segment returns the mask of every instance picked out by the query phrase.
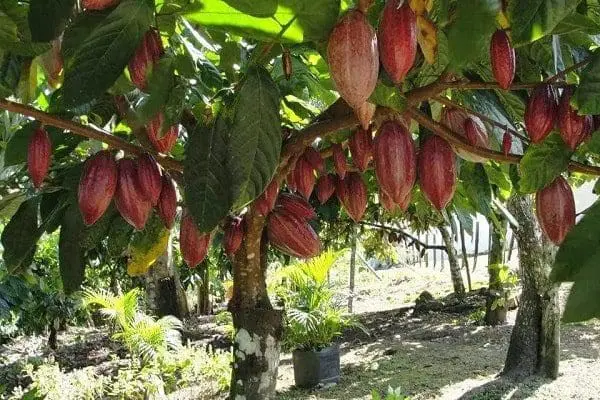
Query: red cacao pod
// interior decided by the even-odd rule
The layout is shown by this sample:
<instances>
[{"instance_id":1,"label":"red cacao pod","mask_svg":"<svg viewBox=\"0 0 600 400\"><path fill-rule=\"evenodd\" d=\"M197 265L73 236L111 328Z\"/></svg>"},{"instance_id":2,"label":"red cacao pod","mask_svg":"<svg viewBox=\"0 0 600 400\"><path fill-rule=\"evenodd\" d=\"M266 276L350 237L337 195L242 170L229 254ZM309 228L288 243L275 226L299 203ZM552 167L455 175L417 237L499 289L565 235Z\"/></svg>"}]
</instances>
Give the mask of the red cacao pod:
<instances>
[{"instance_id":1,"label":"red cacao pod","mask_svg":"<svg viewBox=\"0 0 600 400\"><path fill-rule=\"evenodd\" d=\"M524 119L525 127L533 143L538 143L544 140L554 127L557 114L557 101L555 92L551 85L541 84L534 89L529 99L525 110Z\"/></svg>"},{"instance_id":2,"label":"red cacao pod","mask_svg":"<svg viewBox=\"0 0 600 400\"><path fill-rule=\"evenodd\" d=\"M173 182L172 178L165 173L162 177L161 182L161 189L160 194L156 208L159 216L166 228L171 229L173 226L175 220L177 209L177 195L174 182Z\"/></svg>"},{"instance_id":3,"label":"red cacao pod","mask_svg":"<svg viewBox=\"0 0 600 400\"><path fill-rule=\"evenodd\" d=\"M356 172L350 172L343 181L345 188L345 201L343 201L343 205L347 213L355 222L359 222L362 218L366 210L367 204L367 188L360 173Z\"/></svg>"},{"instance_id":4,"label":"red cacao pod","mask_svg":"<svg viewBox=\"0 0 600 400\"><path fill-rule=\"evenodd\" d=\"M404 212L408 209L412 197L412 193L410 192L398 203L398 207Z\"/></svg>"},{"instance_id":5,"label":"red cacao pod","mask_svg":"<svg viewBox=\"0 0 600 400\"><path fill-rule=\"evenodd\" d=\"M82 0L82 4L81 2L83 8L89 10L102 10L115 6L120 3L120 0Z\"/></svg>"},{"instance_id":6,"label":"red cacao pod","mask_svg":"<svg viewBox=\"0 0 600 400\"><path fill-rule=\"evenodd\" d=\"M328 60L331 76L340 95L353 109L358 109L371 95L376 85L379 71L379 58L376 33L364 14L356 10L349 10L337 23L330 34L327 51Z\"/></svg>"},{"instance_id":7,"label":"red cacao pod","mask_svg":"<svg viewBox=\"0 0 600 400\"><path fill-rule=\"evenodd\" d=\"M440 211L445 208L454 195L457 183L456 158L451 146L443 139L437 136L433 135L423 140L419 153L417 167L419 179L420 187L424 195L436 209Z\"/></svg>"},{"instance_id":8,"label":"red cacao pod","mask_svg":"<svg viewBox=\"0 0 600 400\"><path fill-rule=\"evenodd\" d=\"M475 116L466 114L463 110L447 107L442 112L442 118L441 122L448 127L454 132L459 134L464 137L473 145L485 148L489 148L489 139L488 134L481 120ZM475 162L485 162L486 159L462 149L455 148L455 152L462 158L468 161ZM469 133L466 129L467 121L469 126Z\"/></svg>"},{"instance_id":9,"label":"red cacao pod","mask_svg":"<svg viewBox=\"0 0 600 400\"><path fill-rule=\"evenodd\" d=\"M396 210L397 206L394 202L392 198L384 191L380 188L379 191L379 201L382 206L389 212L393 212Z\"/></svg>"},{"instance_id":10,"label":"red cacao pod","mask_svg":"<svg viewBox=\"0 0 600 400\"><path fill-rule=\"evenodd\" d=\"M174 125L167 129L165 133L161 135L162 130L162 126L164 122L164 115L161 111L155 118L150 121L146 127L148 138L156 150L161 153L169 153L176 142L178 137L179 129L179 125Z\"/></svg>"},{"instance_id":11,"label":"red cacao pod","mask_svg":"<svg viewBox=\"0 0 600 400\"><path fill-rule=\"evenodd\" d=\"M503 136L502 146L502 150L505 155L507 155L510 153L512 146L512 136L509 131L505 131L505 132Z\"/></svg>"},{"instance_id":12,"label":"red cacao pod","mask_svg":"<svg viewBox=\"0 0 600 400\"><path fill-rule=\"evenodd\" d=\"M322 172L325 170L325 166L324 161L319 151L315 149L311 146L306 148L304 153L304 157L310 164L315 171Z\"/></svg>"},{"instance_id":13,"label":"red cacao pod","mask_svg":"<svg viewBox=\"0 0 600 400\"><path fill-rule=\"evenodd\" d=\"M316 186L317 196L321 204L326 203L335 191L335 179L334 175L330 174L322 175L317 182Z\"/></svg>"},{"instance_id":14,"label":"red cacao pod","mask_svg":"<svg viewBox=\"0 0 600 400\"><path fill-rule=\"evenodd\" d=\"M60 82L60 76L63 69L63 59L61 51L61 39L60 38L51 41L51 48L47 52L40 56L40 60L43 67L45 71L48 82L53 88L56 88Z\"/></svg>"},{"instance_id":15,"label":"red cacao pod","mask_svg":"<svg viewBox=\"0 0 600 400\"><path fill-rule=\"evenodd\" d=\"M118 176L118 170L113 155L107 151L100 151L86 161L84 165L78 188L78 203L85 225L93 225L104 213L108 207L116 191Z\"/></svg>"},{"instance_id":16,"label":"red cacao pod","mask_svg":"<svg viewBox=\"0 0 600 400\"><path fill-rule=\"evenodd\" d=\"M241 245L244 237L244 223L243 218L237 217L235 218L231 218L226 224L224 231L223 244L226 255L233 256L237 252Z\"/></svg>"},{"instance_id":17,"label":"red cacao pod","mask_svg":"<svg viewBox=\"0 0 600 400\"><path fill-rule=\"evenodd\" d=\"M35 130L28 143L27 164L28 172L35 188L40 188L48 172L50 166L52 149L50 138L47 132L44 128L41 127Z\"/></svg>"},{"instance_id":18,"label":"red cacao pod","mask_svg":"<svg viewBox=\"0 0 600 400\"><path fill-rule=\"evenodd\" d=\"M567 181L560 175L549 185L536 193L536 214L542 230L547 237L556 245L560 245L567 234L575 224L576 213L573 193Z\"/></svg>"},{"instance_id":19,"label":"red cacao pod","mask_svg":"<svg viewBox=\"0 0 600 400\"><path fill-rule=\"evenodd\" d=\"M354 165L362 172L366 170L369 162L373 155L373 139L371 130L359 128L355 132L350 138L348 144Z\"/></svg>"},{"instance_id":20,"label":"red cacao pod","mask_svg":"<svg viewBox=\"0 0 600 400\"><path fill-rule=\"evenodd\" d=\"M146 89L148 79L151 74L154 67L158 62L164 51L159 31L151 27L145 34L134 54L128 64L128 68L131 79L135 86L142 90Z\"/></svg>"},{"instance_id":21,"label":"red cacao pod","mask_svg":"<svg viewBox=\"0 0 600 400\"><path fill-rule=\"evenodd\" d=\"M490 45L490 57L493 75L501 88L507 90L513 82L516 66L515 50L512 48L510 40L507 34L504 30L497 30L492 37Z\"/></svg>"},{"instance_id":22,"label":"red cacao pod","mask_svg":"<svg viewBox=\"0 0 600 400\"><path fill-rule=\"evenodd\" d=\"M585 137L585 116L579 115L575 109L570 106L570 101L573 91L574 90L570 87L564 89L558 107L558 125L560 130L560 134L563 140L571 150L575 150Z\"/></svg>"},{"instance_id":23,"label":"red cacao pod","mask_svg":"<svg viewBox=\"0 0 600 400\"><path fill-rule=\"evenodd\" d=\"M316 214L309 202L300 196L290 193L282 193L278 196L275 208L277 210L283 210L288 213L292 214L297 217L307 221L316 218Z\"/></svg>"},{"instance_id":24,"label":"red cacao pod","mask_svg":"<svg viewBox=\"0 0 600 400\"><path fill-rule=\"evenodd\" d=\"M137 166L134 160L130 159L120 159L117 164L118 168L118 183L115 195L115 206L124 220L138 230L142 230L150 214L152 207L150 201L146 198L138 180Z\"/></svg>"},{"instance_id":25,"label":"red cacao pod","mask_svg":"<svg viewBox=\"0 0 600 400\"><path fill-rule=\"evenodd\" d=\"M412 189L416 180L416 161L417 157L414 143L410 134L403 125L393 121L388 121L382 124L374 141L373 150L376 177L379 185L384 192L390 196L395 203L400 203Z\"/></svg>"},{"instance_id":26,"label":"red cacao pod","mask_svg":"<svg viewBox=\"0 0 600 400\"><path fill-rule=\"evenodd\" d=\"M267 186L265 190L258 198L255 203L255 208L259 215L265 216L269 214L273 209L275 205L279 191L279 186L276 180L272 180Z\"/></svg>"},{"instance_id":27,"label":"red cacao pod","mask_svg":"<svg viewBox=\"0 0 600 400\"><path fill-rule=\"evenodd\" d=\"M335 192L337 197L339 201L342 205L347 201L348 192L346 183L345 178L343 179L338 177L336 180L335 185Z\"/></svg>"},{"instance_id":28,"label":"red cacao pod","mask_svg":"<svg viewBox=\"0 0 600 400\"><path fill-rule=\"evenodd\" d=\"M314 188L315 182L315 177L312 166L308 160L304 157L300 157L296 163L294 170L294 181L296 186L296 190L301 194L307 199L309 198Z\"/></svg>"},{"instance_id":29,"label":"red cacao pod","mask_svg":"<svg viewBox=\"0 0 600 400\"><path fill-rule=\"evenodd\" d=\"M138 157L137 162L137 169L138 179L142 193L151 203L155 207L158 202L162 186L162 181L160 167L152 155L146 153Z\"/></svg>"},{"instance_id":30,"label":"red cacao pod","mask_svg":"<svg viewBox=\"0 0 600 400\"><path fill-rule=\"evenodd\" d=\"M287 186L290 191L295 191L297 190L297 186L295 180L295 169L292 169L288 174L286 177L286 182Z\"/></svg>"},{"instance_id":31,"label":"red cacao pod","mask_svg":"<svg viewBox=\"0 0 600 400\"><path fill-rule=\"evenodd\" d=\"M192 216L188 213L184 212L180 228L180 249L182 257L186 263L190 268L194 268L204 260L208 252L211 239L210 233L201 233L193 220Z\"/></svg>"},{"instance_id":32,"label":"red cacao pod","mask_svg":"<svg viewBox=\"0 0 600 400\"><path fill-rule=\"evenodd\" d=\"M338 176L342 179L344 179L347 171L347 166L346 157L343 150L342 146L337 143L331 144L333 163L334 163L334 167Z\"/></svg>"},{"instance_id":33,"label":"red cacao pod","mask_svg":"<svg viewBox=\"0 0 600 400\"><path fill-rule=\"evenodd\" d=\"M415 14L411 8L408 1L400 0L387 0L380 20L378 32L380 59L384 68L392 80L397 84L402 82L413 65L415 60L417 45L417 19Z\"/></svg>"},{"instance_id":34,"label":"red cacao pod","mask_svg":"<svg viewBox=\"0 0 600 400\"><path fill-rule=\"evenodd\" d=\"M594 125L593 116L589 115L586 115L584 121L584 137L583 142L587 142L592 138L592 134L594 131Z\"/></svg>"},{"instance_id":35,"label":"red cacao pod","mask_svg":"<svg viewBox=\"0 0 600 400\"><path fill-rule=\"evenodd\" d=\"M375 113L376 109L376 105L369 102L365 102L355 110L355 112L362 128L366 130L369 128L372 119Z\"/></svg>"},{"instance_id":36,"label":"red cacao pod","mask_svg":"<svg viewBox=\"0 0 600 400\"><path fill-rule=\"evenodd\" d=\"M267 224L267 232L270 243L276 248L289 255L300 258L310 258L318 255L321 249L321 244L318 236L313 229L305 220L283 210L276 210L270 214Z\"/></svg>"}]
</instances>

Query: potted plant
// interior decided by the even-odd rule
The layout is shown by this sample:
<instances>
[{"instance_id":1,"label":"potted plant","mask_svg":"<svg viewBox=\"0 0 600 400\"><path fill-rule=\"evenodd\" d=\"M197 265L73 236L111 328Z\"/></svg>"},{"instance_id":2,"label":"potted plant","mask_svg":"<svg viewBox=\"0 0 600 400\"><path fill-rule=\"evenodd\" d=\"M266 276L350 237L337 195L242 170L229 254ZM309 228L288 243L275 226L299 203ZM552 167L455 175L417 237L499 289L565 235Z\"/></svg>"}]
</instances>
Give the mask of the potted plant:
<instances>
[{"instance_id":1,"label":"potted plant","mask_svg":"<svg viewBox=\"0 0 600 400\"><path fill-rule=\"evenodd\" d=\"M340 254L329 251L309 261L293 265L283 269L281 276L284 284L279 287L278 294L283 301L286 310L285 317L283 346L287 350L292 352L295 382L297 386L307 388L321 384L338 383L340 376L340 360L339 345L334 341L342 334L344 327L355 326L365 329L353 317L345 314L340 304L335 301L333 292L327 281L327 274Z\"/></svg>"}]
</instances>

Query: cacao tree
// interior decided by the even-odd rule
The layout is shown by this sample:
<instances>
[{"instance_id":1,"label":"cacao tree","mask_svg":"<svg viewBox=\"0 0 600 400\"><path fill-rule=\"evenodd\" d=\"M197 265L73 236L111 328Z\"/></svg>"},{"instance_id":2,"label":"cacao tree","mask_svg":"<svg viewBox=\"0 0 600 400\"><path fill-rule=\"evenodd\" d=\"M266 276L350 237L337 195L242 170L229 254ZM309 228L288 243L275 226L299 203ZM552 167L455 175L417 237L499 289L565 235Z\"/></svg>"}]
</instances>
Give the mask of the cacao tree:
<instances>
[{"instance_id":1,"label":"cacao tree","mask_svg":"<svg viewBox=\"0 0 600 400\"><path fill-rule=\"evenodd\" d=\"M265 282L267 255L271 250L300 258L313 257L322 249L314 205L335 202L334 210L358 223L370 207L420 223L426 215L448 221L447 211L456 213L467 228L477 212L497 223L496 212L513 218L496 198L536 194L536 210L544 235L559 246L552 276L554 282L575 281L563 319L575 321L599 316L600 275L596 265L600 214L595 204L576 225L570 180L600 175L599 103L600 55L596 50L600 24L596 0L404 0L350 1L134 0L31 1L5 0L0 2L0 108L5 109L0 162L2 215L9 220L2 233L3 259L11 274L28 270L41 234L60 228L59 260L66 293L79 289L91 250L107 255L138 254L131 274L143 274L166 249L170 229L179 229L178 241L185 263L192 269L203 261L216 231L225 230L224 250L232 257L233 295L229 304L236 330L231 398L262 399L272 397L276 381L282 313L270 304Z\"/></svg>"}]
</instances>

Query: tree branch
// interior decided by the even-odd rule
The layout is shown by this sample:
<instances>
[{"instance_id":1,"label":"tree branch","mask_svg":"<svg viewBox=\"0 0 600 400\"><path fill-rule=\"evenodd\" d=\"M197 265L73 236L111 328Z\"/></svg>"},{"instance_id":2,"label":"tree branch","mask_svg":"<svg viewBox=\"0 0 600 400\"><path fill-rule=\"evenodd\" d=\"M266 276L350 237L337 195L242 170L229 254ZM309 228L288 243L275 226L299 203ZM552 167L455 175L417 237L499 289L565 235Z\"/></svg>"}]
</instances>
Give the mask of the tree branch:
<instances>
[{"instance_id":1,"label":"tree branch","mask_svg":"<svg viewBox=\"0 0 600 400\"><path fill-rule=\"evenodd\" d=\"M548 83L552 83L563 77L568 74L568 73L588 64L592 59L592 57L591 56L563 70L558 72L554 75L548 78L545 82Z\"/></svg>"},{"instance_id":2,"label":"tree branch","mask_svg":"<svg viewBox=\"0 0 600 400\"><path fill-rule=\"evenodd\" d=\"M407 232L399 228L391 227L379 224L371 223L362 221L358 223L364 226L372 227L397 233L405 237L410 239L414 243L418 243L422 247L426 249L442 250L447 251L446 246L440 245L430 245L421 241Z\"/></svg>"}]
</instances>

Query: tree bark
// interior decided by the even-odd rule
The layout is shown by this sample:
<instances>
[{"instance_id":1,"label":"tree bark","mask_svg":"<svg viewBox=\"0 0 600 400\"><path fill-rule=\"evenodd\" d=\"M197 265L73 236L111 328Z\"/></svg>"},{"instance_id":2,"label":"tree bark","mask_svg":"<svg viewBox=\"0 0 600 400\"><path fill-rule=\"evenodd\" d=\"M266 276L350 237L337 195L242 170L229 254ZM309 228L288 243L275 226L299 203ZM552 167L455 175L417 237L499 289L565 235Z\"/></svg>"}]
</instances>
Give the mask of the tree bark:
<instances>
[{"instance_id":1,"label":"tree bark","mask_svg":"<svg viewBox=\"0 0 600 400\"><path fill-rule=\"evenodd\" d=\"M454 243L446 225L441 224L438 227L447 250L447 254L449 262L452 282L455 294L462 297L465 293L465 288L455 247L454 248Z\"/></svg>"},{"instance_id":2,"label":"tree bark","mask_svg":"<svg viewBox=\"0 0 600 400\"><path fill-rule=\"evenodd\" d=\"M506 322L506 302L501 300L506 296L503 284L500 278L500 271L498 266L503 263L503 254L504 246L503 239L506 235L506 231L501 231L499 227L490 222L489 224L491 232L491 244L488 257L488 267L489 279L488 292L486 302L485 324L491 326L502 324ZM503 216L497 215L498 220L501 222L500 226L503 226Z\"/></svg>"},{"instance_id":3,"label":"tree bark","mask_svg":"<svg viewBox=\"0 0 600 400\"><path fill-rule=\"evenodd\" d=\"M351 313L353 312L353 304L355 284L356 257L357 233L355 227L352 227L352 243L350 263L349 278L349 287L348 308L348 312Z\"/></svg>"},{"instance_id":4,"label":"tree bark","mask_svg":"<svg viewBox=\"0 0 600 400\"><path fill-rule=\"evenodd\" d=\"M209 315L212 310L212 305L210 299L210 288L209 267L207 263L204 263L200 272L202 276L201 280L197 284L197 310L198 314L203 315Z\"/></svg>"},{"instance_id":5,"label":"tree bark","mask_svg":"<svg viewBox=\"0 0 600 400\"><path fill-rule=\"evenodd\" d=\"M549 274L554 256L554 247L540 237L538 226L532 208L532 203L530 197L514 197L509 202L509 209L519 223L519 228L515 231L519 256L520 276L522 288L522 292L514 329L512 333L504 369L502 374L514 378L521 378L537 374L549 378L556 379L558 374L560 343L560 334L558 296L558 286L550 281Z\"/></svg>"}]
</instances>

